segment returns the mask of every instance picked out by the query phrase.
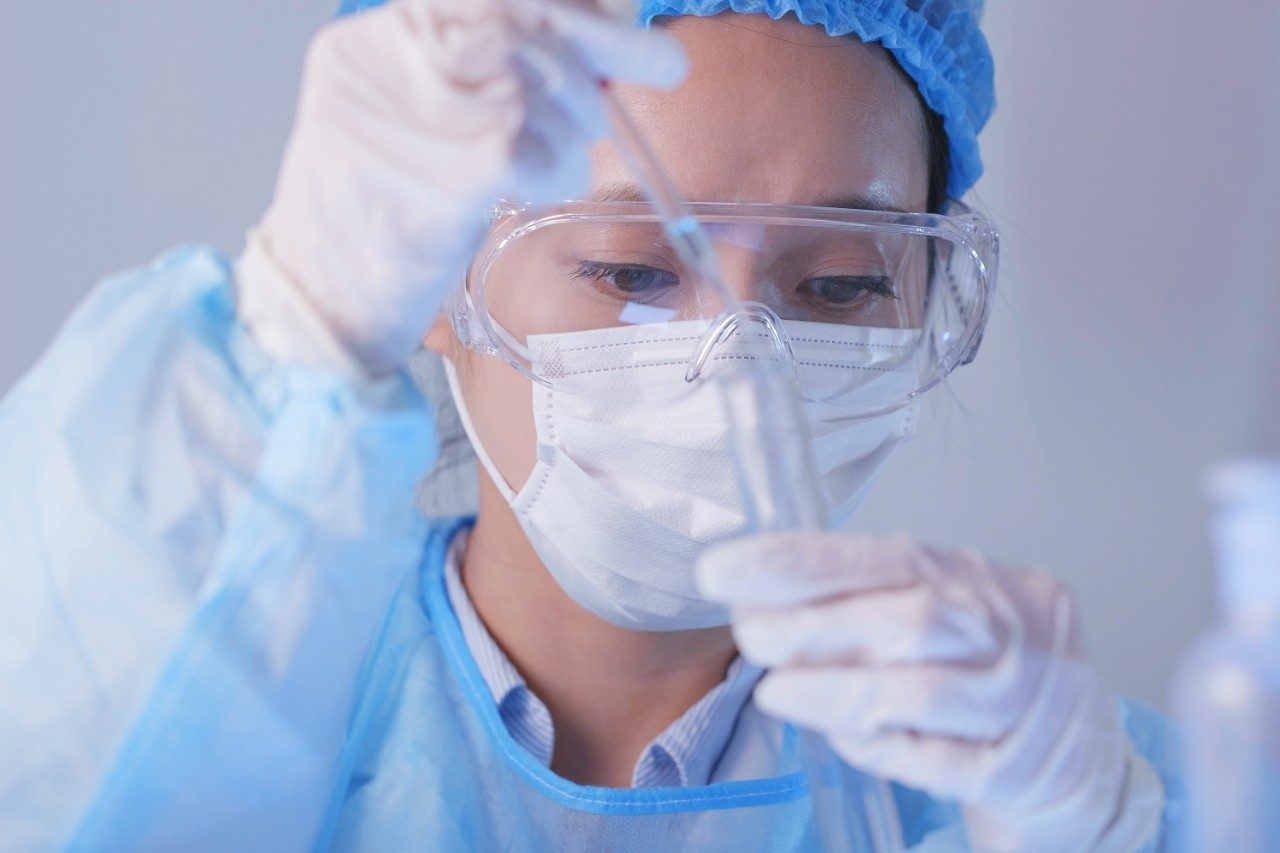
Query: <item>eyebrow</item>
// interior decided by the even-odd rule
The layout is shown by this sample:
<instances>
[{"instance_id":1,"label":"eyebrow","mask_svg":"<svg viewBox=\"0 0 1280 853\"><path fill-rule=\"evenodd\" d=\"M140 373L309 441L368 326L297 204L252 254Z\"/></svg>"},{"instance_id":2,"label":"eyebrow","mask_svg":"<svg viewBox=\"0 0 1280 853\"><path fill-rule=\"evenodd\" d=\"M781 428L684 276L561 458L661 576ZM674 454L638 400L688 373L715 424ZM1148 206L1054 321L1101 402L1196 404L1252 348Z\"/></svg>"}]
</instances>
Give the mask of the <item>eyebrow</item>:
<instances>
[{"instance_id":1,"label":"eyebrow","mask_svg":"<svg viewBox=\"0 0 1280 853\"><path fill-rule=\"evenodd\" d=\"M648 197L641 187L633 183L623 182L610 182L597 187L585 197L585 201L601 203L612 202L648 202ZM853 194L820 201L815 206L831 208L855 210L864 210L889 213L909 213L913 211L897 207L882 200L867 195Z\"/></svg>"},{"instance_id":2,"label":"eyebrow","mask_svg":"<svg viewBox=\"0 0 1280 853\"><path fill-rule=\"evenodd\" d=\"M643 202L648 200L646 193L636 184L621 182L611 182L602 185L591 191L584 200L590 202Z\"/></svg>"}]
</instances>

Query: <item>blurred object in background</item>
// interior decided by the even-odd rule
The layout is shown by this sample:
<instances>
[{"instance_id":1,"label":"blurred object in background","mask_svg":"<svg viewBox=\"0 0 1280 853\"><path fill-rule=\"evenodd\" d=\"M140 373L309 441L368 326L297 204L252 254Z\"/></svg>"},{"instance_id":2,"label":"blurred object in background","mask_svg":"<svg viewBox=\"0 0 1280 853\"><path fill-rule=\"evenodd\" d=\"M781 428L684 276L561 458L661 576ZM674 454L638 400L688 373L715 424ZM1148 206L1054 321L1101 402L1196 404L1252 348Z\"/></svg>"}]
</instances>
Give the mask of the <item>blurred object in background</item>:
<instances>
[{"instance_id":1,"label":"blurred object in background","mask_svg":"<svg viewBox=\"0 0 1280 853\"><path fill-rule=\"evenodd\" d=\"M335 0L276 0L272 2L181 0L136 3L117 0L70 0L63 4L7 3L0 37L0 273L0 393L8 389L48 345L59 325L99 278L147 262L177 243L215 244L234 256L271 198L287 133L292 125L304 52L313 32L334 16Z\"/></svg>"},{"instance_id":2,"label":"blurred object in background","mask_svg":"<svg viewBox=\"0 0 1280 853\"><path fill-rule=\"evenodd\" d=\"M1210 476L1210 492L1216 508L1212 528L1217 551L1220 623L1197 642L1186 658L1176 683L1175 703L1185 736L1186 779L1190 795L1193 852L1234 851L1241 853L1274 849L1280 834L1280 461L1220 465Z\"/></svg>"}]
</instances>

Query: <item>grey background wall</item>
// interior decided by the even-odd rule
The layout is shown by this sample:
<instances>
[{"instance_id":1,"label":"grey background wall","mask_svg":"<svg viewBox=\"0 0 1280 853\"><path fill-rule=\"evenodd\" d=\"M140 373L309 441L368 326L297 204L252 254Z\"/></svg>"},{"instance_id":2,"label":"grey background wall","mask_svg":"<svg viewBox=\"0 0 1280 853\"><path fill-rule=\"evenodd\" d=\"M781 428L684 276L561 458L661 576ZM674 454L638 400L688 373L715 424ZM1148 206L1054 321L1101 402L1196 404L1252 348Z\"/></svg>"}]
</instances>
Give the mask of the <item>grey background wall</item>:
<instances>
[{"instance_id":1,"label":"grey background wall","mask_svg":"<svg viewBox=\"0 0 1280 853\"><path fill-rule=\"evenodd\" d=\"M1108 681L1125 692L1162 704L1173 659L1211 613L1211 559L1202 531L1201 471L1215 459L1243 452L1280 452L1280 214L1280 6L1258 0L1140 2L1010 0L988 4L988 30L997 55L1001 109L985 138L989 172L976 197L1007 232L1002 295L979 363L960 372L927 413L921 437L893 463L858 523L867 530L907 529L944 545L973 545L1004 559L1050 565L1076 585L1094 655ZM267 201L289 122L307 36L333 12L330 0L112 2L69 0L57 4L11 3L0 37L0 390L9 386L35 359L67 312L101 274L142 262L175 242L211 242L233 252Z\"/></svg>"}]
</instances>

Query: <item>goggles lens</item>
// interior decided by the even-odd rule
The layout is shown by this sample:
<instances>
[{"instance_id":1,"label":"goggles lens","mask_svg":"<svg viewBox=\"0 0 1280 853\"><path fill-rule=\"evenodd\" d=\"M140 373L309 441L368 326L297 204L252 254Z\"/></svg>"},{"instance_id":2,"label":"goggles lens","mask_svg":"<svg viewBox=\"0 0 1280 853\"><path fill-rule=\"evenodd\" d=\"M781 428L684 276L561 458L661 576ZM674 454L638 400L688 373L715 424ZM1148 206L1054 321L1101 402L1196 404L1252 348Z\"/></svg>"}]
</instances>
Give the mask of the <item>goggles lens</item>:
<instances>
[{"instance_id":1,"label":"goggles lens","mask_svg":"<svg viewBox=\"0 0 1280 853\"><path fill-rule=\"evenodd\" d=\"M994 231L989 246L971 237L974 224L951 217L752 205L691 205L714 245L724 280L741 301L765 306L778 316L793 346L802 379L817 368L845 368L846 378L834 383L829 375L804 383L806 396L861 410L892 408L940 380L972 347L985 319L994 266ZM489 242L469 274L466 306L481 333L479 342L540 382L566 387L563 353L597 352L592 357L612 367L667 364L675 378L726 308L715 291L681 263L658 219L645 204L574 204L510 212L496 221ZM730 336L718 358L772 357L747 328ZM849 398L851 387L888 370L900 375L891 385L893 399Z\"/></svg>"}]
</instances>

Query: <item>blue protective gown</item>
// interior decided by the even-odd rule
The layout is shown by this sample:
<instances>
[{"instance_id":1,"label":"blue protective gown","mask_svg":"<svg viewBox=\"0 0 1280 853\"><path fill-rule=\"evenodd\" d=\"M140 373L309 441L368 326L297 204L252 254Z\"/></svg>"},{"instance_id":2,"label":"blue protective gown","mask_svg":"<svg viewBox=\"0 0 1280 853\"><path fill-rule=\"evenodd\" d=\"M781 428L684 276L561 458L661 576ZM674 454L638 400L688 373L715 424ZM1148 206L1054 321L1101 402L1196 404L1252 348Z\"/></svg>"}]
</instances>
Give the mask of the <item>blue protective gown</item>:
<instances>
[{"instance_id":1,"label":"blue protective gown","mask_svg":"<svg viewBox=\"0 0 1280 853\"><path fill-rule=\"evenodd\" d=\"M230 265L212 249L184 249L102 283L70 319L51 348L0 407L0 849L154 850L447 849L804 849L813 845L806 779L787 758L775 778L691 788L606 790L570 784L535 762L509 738L462 640L441 580L445 546L458 521L425 519L415 510L414 489L434 458L431 407L405 376L359 387L319 371L274 363L259 352L235 320ZM958 808L906 789L895 789L906 841L923 849L964 848ZM1165 726L1154 713L1126 703L1122 709L1136 745L1164 777L1168 798L1164 840L1180 817L1181 796Z\"/></svg>"}]
</instances>

